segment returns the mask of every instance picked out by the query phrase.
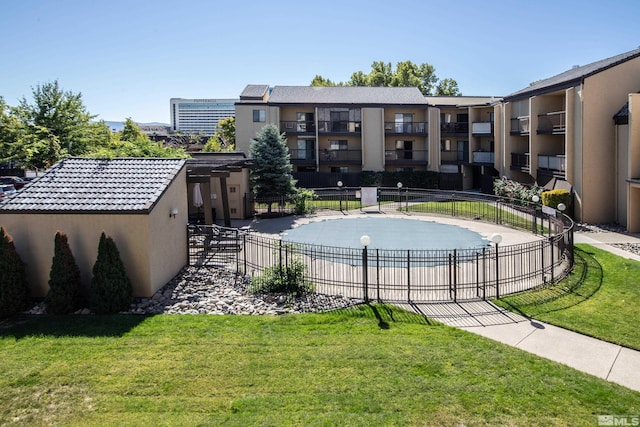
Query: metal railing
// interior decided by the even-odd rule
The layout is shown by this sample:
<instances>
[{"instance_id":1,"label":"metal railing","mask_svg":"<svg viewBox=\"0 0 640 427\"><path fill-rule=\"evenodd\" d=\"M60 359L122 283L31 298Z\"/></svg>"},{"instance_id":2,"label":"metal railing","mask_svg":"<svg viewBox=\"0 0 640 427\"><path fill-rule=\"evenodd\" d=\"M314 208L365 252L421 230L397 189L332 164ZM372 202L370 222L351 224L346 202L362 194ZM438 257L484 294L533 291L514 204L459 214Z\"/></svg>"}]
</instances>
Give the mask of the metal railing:
<instances>
[{"instance_id":1,"label":"metal railing","mask_svg":"<svg viewBox=\"0 0 640 427\"><path fill-rule=\"evenodd\" d=\"M426 162L428 159L428 150L409 150L396 149L392 150L385 150L385 163L390 164L394 163L413 162Z\"/></svg>"},{"instance_id":2,"label":"metal railing","mask_svg":"<svg viewBox=\"0 0 640 427\"><path fill-rule=\"evenodd\" d=\"M361 132L361 122L357 121L318 121L318 132L323 133L356 134Z\"/></svg>"},{"instance_id":3,"label":"metal railing","mask_svg":"<svg viewBox=\"0 0 640 427\"><path fill-rule=\"evenodd\" d=\"M469 130L469 122L450 122L448 123L441 123L440 127L442 134L467 134Z\"/></svg>"},{"instance_id":4,"label":"metal railing","mask_svg":"<svg viewBox=\"0 0 640 427\"><path fill-rule=\"evenodd\" d=\"M384 125L385 133L390 134L407 134L426 135L428 130L428 122L385 122Z\"/></svg>"},{"instance_id":5,"label":"metal railing","mask_svg":"<svg viewBox=\"0 0 640 427\"><path fill-rule=\"evenodd\" d=\"M565 111L560 111L556 112L551 112L544 114L538 115L538 125L537 134L564 134L566 129Z\"/></svg>"},{"instance_id":6,"label":"metal railing","mask_svg":"<svg viewBox=\"0 0 640 427\"><path fill-rule=\"evenodd\" d=\"M473 157L473 163L489 163L493 164L494 162L494 152L473 151L475 152L472 153Z\"/></svg>"},{"instance_id":7,"label":"metal railing","mask_svg":"<svg viewBox=\"0 0 640 427\"><path fill-rule=\"evenodd\" d=\"M530 125L529 116L520 116L522 117L512 118L511 121L511 135L526 135L530 133Z\"/></svg>"},{"instance_id":8,"label":"metal railing","mask_svg":"<svg viewBox=\"0 0 640 427\"><path fill-rule=\"evenodd\" d=\"M433 214L472 219L516 228L527 231L537 236L531 242L512 245L489 244L485 247L470 249L436 250L398 250L333 247L309 244L285 242L278 238L247 231L213 226L219 231L209 231L201 226L189 229L189 260L192 265L224 265L244 275L260 276L266 268L286 267L295 262L305 264L305 280L312 283L316 293L342 296L359 301L410 302L441 302L491 299L553 283L568 274L573 265L573 222L565 215L531 204L475 194L426 190L381 188L378 192L378 209L387 212L403 212L414 215ZM358 197L358 189L328 189L317 191L319 198L315 203L318 210L324 205L337 210L336 200L340 200L342 208Z\"/></svg>"},{"instance_id":9,"label":"metal railing","mask_svg":"<svg viewBox=\"0 0 640 427\"><path fill-rule=\"evenodd\" d=\"M349 162L356 163L362 161L362 150L341 150L321 149L319 155L320 163L332 163Z\"/></svg>"},{"instance_id":10,"label":"metal railing","mask_svg":"<svg viewBox=\"0 0 640 427\"><path fill-rule=\"evenodd\" d=\"M316 126L314 121L280 121L280 128L281 132L290 133L315 133Z\"/></svg>"}]
</instances>

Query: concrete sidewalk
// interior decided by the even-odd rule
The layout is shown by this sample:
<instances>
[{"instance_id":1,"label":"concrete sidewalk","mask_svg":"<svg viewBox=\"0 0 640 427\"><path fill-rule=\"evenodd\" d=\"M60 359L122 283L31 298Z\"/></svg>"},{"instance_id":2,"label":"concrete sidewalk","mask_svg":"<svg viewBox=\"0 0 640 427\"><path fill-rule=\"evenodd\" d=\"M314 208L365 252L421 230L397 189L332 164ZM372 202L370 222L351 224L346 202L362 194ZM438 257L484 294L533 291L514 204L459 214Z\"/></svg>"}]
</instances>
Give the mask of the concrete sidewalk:
<instances>
[{"instance_id":1,"label":"concrete sidewalk","mask_svg":"<svg viewBox=\"0 0 640 427\"><path fill-rule=\"evenodd\" d=\"M402 307L441 322L506 344L557 362L640 392L640 352L521 316L496 306L490 302L480 301L479 302L416 304L401 304Z\"/></svg>"},{"instance_id":2,"label":"concrete sidewalk","mask_svg":"<svg viewBox=\"0 0 640 427\"><path fill-rule=\"evenodd\" d=\"M403 308L417 312L433 319L509 345L566 365L576 369L640 392L640 352L518 315L496 306L488 301L474 302L437 304L404 304ZM625 243L640 244L640 236L604 231L602 232L578 232L574 234L574 242L588 244L626 258L640 261L640 256L611 245Z\"/></svg>"}]
</instances>

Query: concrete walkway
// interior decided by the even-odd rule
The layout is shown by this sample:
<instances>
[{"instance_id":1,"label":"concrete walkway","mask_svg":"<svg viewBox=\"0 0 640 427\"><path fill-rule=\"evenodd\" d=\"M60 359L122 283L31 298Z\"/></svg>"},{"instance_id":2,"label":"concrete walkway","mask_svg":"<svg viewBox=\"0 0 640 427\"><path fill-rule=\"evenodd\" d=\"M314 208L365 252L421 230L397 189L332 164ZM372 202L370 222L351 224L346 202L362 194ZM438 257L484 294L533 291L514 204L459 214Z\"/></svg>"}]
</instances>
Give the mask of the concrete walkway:
<instances>
[{"instance_id":1,"label":"concrete walkway","mask_svg":"<svg viewBox=\"0 0 640 427\"><path fill-rule=\"evenodd\" d=\"M403 308L411 310L446 324L504 343L626 387L640 392L640 352L521 316L496 306L489 302L465 302L463 303L429 304L402 304ZM600 233L575 233L575 243L586 243L627 258L640 261L640 256L612 246L617 243L640 243L640 236L608 232Z\"/></svg>"}]
</instances>

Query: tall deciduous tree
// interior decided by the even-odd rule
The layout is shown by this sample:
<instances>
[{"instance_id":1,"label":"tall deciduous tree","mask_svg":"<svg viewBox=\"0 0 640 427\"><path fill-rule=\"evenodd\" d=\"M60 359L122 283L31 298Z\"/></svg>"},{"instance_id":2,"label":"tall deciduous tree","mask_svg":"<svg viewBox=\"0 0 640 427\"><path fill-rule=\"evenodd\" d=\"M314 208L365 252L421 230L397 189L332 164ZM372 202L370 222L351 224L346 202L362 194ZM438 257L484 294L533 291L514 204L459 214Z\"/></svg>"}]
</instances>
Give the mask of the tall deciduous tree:
<instances>
[{"instance_id":1,"label":"tall deciduous tree","mask_svg":"<svg viewBox=\"0 0 640 427\"><path fill-rule=\"evenodd\" d=\"M284 134L279 134L277 126L273 124L265 126L251 142L250 147L250 155L255 161L255 166L251 172L251 181L253 194L256 198L265 200L268 204L268 212L271 213L272 198L296 194L295 181L292 176L292 168Z\"/></svg>"},{"instance_id":2,"label":"tall deciduous tree","mask_svg":"<svg viewBox=\"0 0 640 427\"><path fill-rule=\"evenodd\" d=\"M144 140L149 139L147 135L141 131L140 127L130 118L126 118L123 129L120 133L120 140L134 142L132 141Z\"/></svg>"},{"instance_id":3,"label":"tall deciduous tree","mask_svg":"<svg viewBox=\"0 0 640 427\"><path fill-rule=\"evenodd\" d=\"M203 151L213 152L230 151L235 151L235 138L236 130L234 117L226 117L218 122L217 128L213 136L208 140L203 149Z\"/></svg>"},{"instance_id":4,"label":"tall deciduous tree","mask_svg":"<svg viewBox=\"0 0 640 427\"><path fill-rule=\"evenodd\" d=\"M18 107L18 114L25 123L45 129L57 138L61 147L70 155L82 155L86 153L91 145L97 142L93 139L97 137L106 138L106 133L96 133L90 128L100 125L89 121L94 118L87 110L83 102L81 93L75 93L71 91L64 91L60 86L57 80L50 82L40 84L32 89L32 103L23 97Z\"/></svg>"},{"instance_id":5,"label":"tall deciduous tree","mask_svg":"<svg viewBox=\"0 0 640 427\"><path fill-rule=\"evenodd\" d=\"M410 61L398 62L394 71L391 62L374 61L371 67L371 71L367 74L361 71L354 72L348 82L344 83L340 82L336 83L319 75L315 76L311 83L311 86L344 86L399 87L416 87L425 95L446 95L457 96L461 95L456 81L450 78L439 80L435 73L435 69L432 65L425 63L418 65Z\"/></svg>"}]
</instances>

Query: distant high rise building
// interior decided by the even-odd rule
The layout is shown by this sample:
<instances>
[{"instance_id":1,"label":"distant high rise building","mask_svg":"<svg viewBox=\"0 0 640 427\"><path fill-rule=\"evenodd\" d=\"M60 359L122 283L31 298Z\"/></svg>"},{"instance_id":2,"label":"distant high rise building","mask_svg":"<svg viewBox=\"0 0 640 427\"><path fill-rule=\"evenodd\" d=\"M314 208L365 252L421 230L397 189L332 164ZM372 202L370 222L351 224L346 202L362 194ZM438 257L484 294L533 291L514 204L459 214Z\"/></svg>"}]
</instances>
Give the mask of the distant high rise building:
<instances>
[{"instance_id":1,"label":"distant high rise building","mask_svg":"<svg viewBox=\"0 0 640 427\"><path fill-rule=\"evenodd\" d=\"M209 136L214 134L219 121L222 119L235 116L235 103L239 99L194 99L170 98L170 107L171 129L173 132L194 133L199 133Z\"/></svg>"}]
</instances>

